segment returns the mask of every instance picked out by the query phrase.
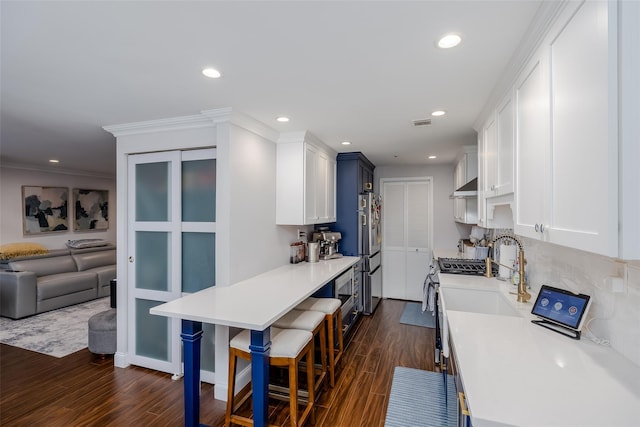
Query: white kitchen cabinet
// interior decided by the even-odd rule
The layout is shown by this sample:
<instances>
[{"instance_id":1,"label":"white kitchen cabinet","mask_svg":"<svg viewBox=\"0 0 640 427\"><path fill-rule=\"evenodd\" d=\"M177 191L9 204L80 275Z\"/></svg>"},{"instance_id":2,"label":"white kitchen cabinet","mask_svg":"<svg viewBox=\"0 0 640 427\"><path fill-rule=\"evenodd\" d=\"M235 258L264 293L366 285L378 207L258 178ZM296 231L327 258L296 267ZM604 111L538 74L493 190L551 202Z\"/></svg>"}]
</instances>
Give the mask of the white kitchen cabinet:
<instances>
[{"instance_id":1,"label":"white kitchen cabinet","mask_svg":"<svg viewBox=\"0 0 640 427\"><path fill-rule=\"evenodd\" d=\"M488 228L513 228L512 214L507 215L507 221L503 221L504 217L495 215L495 210L499 207L507 205L511 209L513 203L514 161L514 104L511 90L489 117L479 133L478 140L479 155L478 201L478 225Z\"/></svg>"},{"instance_id":2,"label":"white kitchen cabinet","mask_svg":"<svg viewBox=\"0 0 640 427\"><path fill-rule=\"evenodd\" d=\"M336 153L308 132L294 132L282 134L278 141L277 150L276 193L276 223L283 225L304 225L335 222L336 216L335 204L336 184Z\"/></svg>"},{"instance_id":3,"label":"white kitchen cabinet","mask_svg":"<svg viewBox=\"0 0 640 427\"><path fill-rule=\"evenodd\" d=\"M485 154L483 133L482 131L477 134L478 158L478 178L477 182L478 193L477 204L478 209L477 216L478 216L477 225L481 227L487 228L486 217L486 206L484 194L485 184L485 165L484 152Z\"/></svg>"},{"instance_id":4,"label":"white kitchen cabinet","mask_svg":"<svg viewBox=\"0 0 640 427\"><path fill-rule=\"evenodd\" d=\"M514 115L514 106L512 100L511 93L509 93L489 119L484 129L486 141L484 146L485 176L485 197L489 198L513 193L513 175Z\"/></svg>"},{"instance_id":5,"label":"white kitchen cabinet","mask_svg":"<svg viewBox=\"0 0 640 427\"><path fill-rule=\"evenodd\" d=\"M569 3L557 19L541 46L516 83L516 159L515 230L518 234L578 249L610 256L618 256L618 195L617 80L615 68L609 65L615 56L617 35L615 5L604 2Z\"/></svg>"},{"instance_id":6,"label":"white kitchen cabinet","mask_svg":"<svg viewBox=\"0 0 640 427\"><path fill-rule=\"evenodd\" d=\"M534 238L538 236L539 224L544 221L546 200L545 191L545 180L547 179L546 162L549 143L549 129L550 121L549 112L548 77L546 59L540 51L529 63L515 85L516 119L517 124L515 161L516 167L516 181L514 223L514 229L517 234Z\"/></svg>"},{"instance_id":7,"label":"white kitchen cabinet","mask_svg":"<svg viewBox=\"0 0 640 427\"><path fill-rule=\"evenodd\" d=\"M473 179L478 177L478 146L464 146L462 152L458 157L454 173L454 188L456 190ZM454 221L469 224L477 224L478 220L478 211L477 196L470 198L454 198Z\"/></svg>"}]
</instances>

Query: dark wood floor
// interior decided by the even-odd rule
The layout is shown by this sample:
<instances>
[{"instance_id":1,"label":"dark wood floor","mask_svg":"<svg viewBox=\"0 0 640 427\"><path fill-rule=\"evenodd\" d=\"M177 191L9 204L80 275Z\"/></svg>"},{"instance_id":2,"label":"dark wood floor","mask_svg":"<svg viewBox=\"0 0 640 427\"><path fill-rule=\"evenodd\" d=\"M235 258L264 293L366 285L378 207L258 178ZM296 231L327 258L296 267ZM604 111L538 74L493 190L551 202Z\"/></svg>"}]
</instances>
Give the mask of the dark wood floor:
<instances>
[{"instance_id":1,"label":"dark wood floor","mask_svg":"<svg viewBox=\"0 0 640 427\"><path fill-rule=\"evenodd\" d=\"M184 424L182 380L173 381L168 374L136 367L122 369L113 367L113 359L99 359L85 349L60 359L0 344L0 426L46 425L51 426L120 426L129 425L180 426ZM394 367L401 366L434 371L434 329L399 324L399 320L406 302L384 299L373 316L362 317L342 360L336 387L318 397L316 427L355 426L383 426ZM211 426L223 426L225 403L213 399L213 386L203 383L201 401L201 422ZM278 425L288 425L288 411L285 404L274 401L269 421Z\"/></svg>"}]
</instances>

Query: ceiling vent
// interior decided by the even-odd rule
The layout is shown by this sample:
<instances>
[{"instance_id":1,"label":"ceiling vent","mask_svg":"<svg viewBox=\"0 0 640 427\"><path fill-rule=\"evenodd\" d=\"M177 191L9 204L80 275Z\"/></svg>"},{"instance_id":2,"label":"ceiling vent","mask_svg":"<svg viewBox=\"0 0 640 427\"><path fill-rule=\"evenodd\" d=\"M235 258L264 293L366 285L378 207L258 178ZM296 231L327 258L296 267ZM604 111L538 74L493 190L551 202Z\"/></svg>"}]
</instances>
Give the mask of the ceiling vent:
<instances>
[{"instance_id":1,"label":"ceiling vent","mask_svg":"<svg viewBox=\"0 0 640 427\"><path fill-rule=\"evenodd\" d=\"M431 119L425 118L426 119L422 119L414 120L412 122L414 127L419 127L431 125L432 121Z\"/></svg>"}]
</instances>

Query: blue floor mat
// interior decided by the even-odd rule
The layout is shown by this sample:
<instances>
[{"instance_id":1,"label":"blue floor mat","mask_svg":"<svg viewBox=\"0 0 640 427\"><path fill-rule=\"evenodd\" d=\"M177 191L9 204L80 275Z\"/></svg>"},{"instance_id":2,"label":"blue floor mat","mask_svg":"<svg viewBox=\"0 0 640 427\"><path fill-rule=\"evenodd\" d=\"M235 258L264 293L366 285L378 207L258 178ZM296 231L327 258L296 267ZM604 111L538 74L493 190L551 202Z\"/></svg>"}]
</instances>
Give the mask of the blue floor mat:
<instances>
[{"instance_id":1,"label":"blue floor mat","mask_svg":"<svg viewBox=\"0 0 640 427\"><path fill-rule=\"evenodd\" d=\"M422 307L420 303L412 302L408 302L405 307L400 319L400 323L429 328L435 328L435 316L433 316L431 312L428 311L422 312Z\"/></svg>"},{"instance_id":2,"label":"blue floor mat","mask_svg":"<svg viewBox=\"0 0 640 427\"><path fill-rule=\"evenodd\" d=\"M457 427L458 405L455 389L454 379L451 375L447 375L447 398L445 398L445 390L443 374L434 372L401 367L396 367L394 374L384 427Z\"/></svg>"}]
</instances>

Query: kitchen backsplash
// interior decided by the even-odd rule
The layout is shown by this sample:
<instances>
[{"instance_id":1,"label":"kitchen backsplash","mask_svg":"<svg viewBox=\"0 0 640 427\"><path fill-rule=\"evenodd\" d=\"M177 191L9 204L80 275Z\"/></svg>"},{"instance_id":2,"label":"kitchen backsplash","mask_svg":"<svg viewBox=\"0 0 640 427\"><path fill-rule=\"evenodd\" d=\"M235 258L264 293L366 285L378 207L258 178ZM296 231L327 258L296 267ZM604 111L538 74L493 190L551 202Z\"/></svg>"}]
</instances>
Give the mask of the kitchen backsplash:
<instances>
[{"instance_id":1,"label":"kitchen backsplash","mask_svg":"<svg viewBox=\"0 0 640 427\"><path fill-rule=\"evenodd\" d=\"M523 237L528 276L531 287L537 291L543 283L592 296L592 306L587 319L588 329L599 339L608 341L611 347L640 367L640 261L625 262L602 256L534 240ZM627 282L623 293L612 293L610 276L622 277L625 267L627 271ZM583 339L588 339L591 335L583 329Z\"/></svg>"}]
</instances>

